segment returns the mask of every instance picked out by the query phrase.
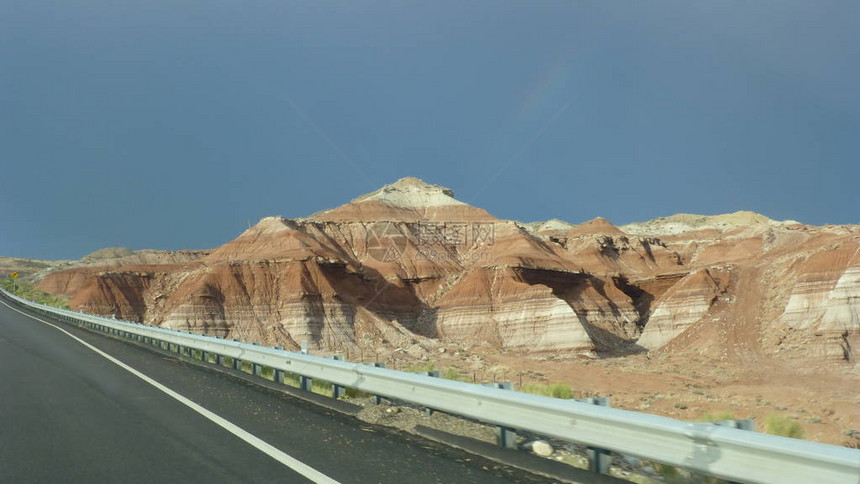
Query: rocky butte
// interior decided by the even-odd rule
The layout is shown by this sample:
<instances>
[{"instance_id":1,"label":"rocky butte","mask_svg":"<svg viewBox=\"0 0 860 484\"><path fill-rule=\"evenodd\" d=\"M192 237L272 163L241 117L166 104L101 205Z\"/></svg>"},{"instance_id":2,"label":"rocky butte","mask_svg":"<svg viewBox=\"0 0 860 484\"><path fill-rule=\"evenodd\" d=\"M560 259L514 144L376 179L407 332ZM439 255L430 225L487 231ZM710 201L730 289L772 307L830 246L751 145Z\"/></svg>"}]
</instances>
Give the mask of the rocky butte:
<instances>
[{"instance_id":1,"label":"rocky butte","mask_svg":"<svg viewBox=\"0 0 860 484\"><path fill-rule=\"evenodd\" d=\"M455 199L453 191L409 177L341 206L296 220L270 216L215 250L177 253L124 253L91 259L86 264L54 267L39 275L41 290L69 296L75 309L149 324L297 349L304 339L316 350L335 352L377 351L421 357L451 342L464 348L484 346L515 353L605 356L686 349L710 356L745 355L813 358L817 361L853 365L860 342L860 226L809 226L790 221L778 222L748 211L716 216L679 215L618 227L601 217L576 226L557 220L526 224L497 218L486 211Z\"/></svg>"}]
</instances>

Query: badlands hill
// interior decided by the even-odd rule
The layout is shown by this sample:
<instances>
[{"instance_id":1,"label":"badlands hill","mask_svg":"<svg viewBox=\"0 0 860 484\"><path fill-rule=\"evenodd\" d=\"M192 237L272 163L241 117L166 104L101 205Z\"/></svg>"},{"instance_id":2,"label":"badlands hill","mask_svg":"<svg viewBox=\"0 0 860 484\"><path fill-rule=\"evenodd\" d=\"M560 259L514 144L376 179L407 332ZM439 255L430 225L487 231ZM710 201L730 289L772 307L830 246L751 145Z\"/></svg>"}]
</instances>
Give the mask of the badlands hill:
<instances>
[{"instance_id":1,"label":"badlands hill","mask_svg":"<svg viewBox=\"0 0 860 484\"><path fill-rule=\"evenodd\" d=\"M5 276L14 272L18 272L22 276L30 275L57 265L65 261L48 261L22 258L0 257L0 276Z\"/></svg>"},{"instance_id":2,"label":"badlands hill","mask_svg":"<svg viewBox=\"0 0 860 484\"><path fill-rule=\"evenodd\" d=\"M13 272L17 272L26 280L33 279L39 281L52 272L94 266L98 272L106 267L117 267L128 264L160 264L194 260L206 255L210 251L183 250L179 251L159 250L136 250L120 247L110 247L95 251L77 260L42 260L4 257L0 257L0 276L4 276Z\"/></svg>"},{"instance_id":3,"label":"badlands hill","mask_svg":"<svg viewBox=\"0 0 860 484\"><path fill-rule=\"evenodd\" d=\"M576 226L557 220L527 224L498 219L486 211L458 201L450 190L408 177L341 206L303 219L268 217L215 250L154 256L137 253L88 260L85 264L41 273L40 289L71 297L71 306L84 311L179 329L296 348L306 339L313 348L329 351L359 351L366 349L424 355L449 343L470 347L490 347L514 353L612 355L685 349L705 355L739 359L773 356L853 364L860 341L860 226L808 226L793 222L779 222L748 212L708 217L685 214L619 227L599 218Z\"/></svg>"}]
</instances>

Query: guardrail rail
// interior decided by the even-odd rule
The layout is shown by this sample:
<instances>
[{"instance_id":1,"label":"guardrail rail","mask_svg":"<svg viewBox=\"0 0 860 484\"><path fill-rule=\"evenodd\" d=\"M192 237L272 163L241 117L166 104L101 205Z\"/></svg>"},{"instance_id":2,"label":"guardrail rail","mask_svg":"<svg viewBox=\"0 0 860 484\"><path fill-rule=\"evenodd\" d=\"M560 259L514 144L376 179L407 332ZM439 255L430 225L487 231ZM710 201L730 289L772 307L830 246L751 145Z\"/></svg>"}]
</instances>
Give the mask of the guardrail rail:
<instances>
[{"instance_id":1,"label":"guardrail rail","mask_svg":"<svg viewBox=\"0 0 860 484\"><path fill-rule=\"evenodd\" d=\"M382 397L470 418L507 429L519 430L652 461L735 482L766 483L831 483L860 484L860 450L802 440L764 434L707 423L687 422L660 416L448 380L263 346L112 319L47 306L29 301L0 290L9 298L37 312L146 344L167 345L180 353L191 349L215 356L217 362L226 357L262 366L312 379L317 379Z\"/></svg>"}]
</instances>

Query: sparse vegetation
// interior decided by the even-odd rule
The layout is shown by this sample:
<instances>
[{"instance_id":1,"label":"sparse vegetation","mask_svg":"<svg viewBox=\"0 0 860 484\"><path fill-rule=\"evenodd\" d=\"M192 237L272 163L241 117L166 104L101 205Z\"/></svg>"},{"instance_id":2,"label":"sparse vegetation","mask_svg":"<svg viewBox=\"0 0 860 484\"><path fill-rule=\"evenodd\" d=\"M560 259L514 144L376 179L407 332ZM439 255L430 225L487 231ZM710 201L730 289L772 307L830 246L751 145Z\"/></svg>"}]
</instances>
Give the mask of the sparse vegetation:
<instances>
[{"instance_id":1,"label":"sparse vegetation","mask_svg":"<svg viewBox=\"0 0 860 484\"><path fill-rule=\"evenodd\" d=\"M653 465L655 473L664 479L670 482L678 478L679 476L679 471L676 467L668 465L658 463L654 463Z\"/></svg>"},{"instance_id":2,"label":"sparse vegetation","mask_svg":"<svg viewBox=\"0 0 860 484\"><path fill-rule=\"evenodd\" d=\"M440 377L445 379L466 382L472 382L468 375L462 373L456 368L452 367L448 367L440 372Z\"/></svg>"},{"instance_id":3,"label":"sparse vegetation","mask_svg":"<svg viewBox=\"0 0 860 484\"><path fill-rule=\"evenodd\" d=\"M545 384L537 383L529 383L524 385L519 390L526 393L548 396L555 398L566 399L573 399L573 391L569 385L562 383Z\"/></svg>"},{"instance_id":4,"label":"sparse vegetation","mask_svg":"<svg viewBox=\"0 0 860 484\"><path fill-rule=\"evenodd\" d=\"M805 431L801 424L782 414L769 414L765 420L765 432L769 434L793 438L802 439L805 435Z\"/></svg>"},{"instance_id":5,"label":"sparse vegetation","mask_svg":"<svg viewBox=\"0 0 860 484\"><path fill-rule=\"evenodd\" d=\"M405 365L401 370L407 372L419 373L435 371L439 371L439 377L444 379L467 382L472 382L468 375L464 374L458 369L452 366L449 366L443 369L438 368L435 361L430 361L426 362L415 362Z\"/></svg>"},{"instance_id":6,"label":"sparse vegetation","mask_svg":"<svg viewBox=\"0 0 860 484\"><path fill-rule=\"evenodd\" d=\"M262 366L261 372L261 376L266 379L270 380L274 380L274 378L275 372L273 368L266 366Z\"/></svg>"},{"instance_id":7,"label":"sparse vegetation","mask_svg":"<svg viewBox=\"0 0 860 484\"><path fill-rule=\"evenodd\" d=\"M322 380L312 380L312 392L329 397L333 396L333 384L330 382Z\"/></svg>"},{"instance_id":8,"label":"sparse vegetation","mask_svg":"<svg viewBox=\"0 0 860 484\"><path fill-rule=\"evenodd\" d=\"M701 418L701 421L706 422L717 422L727 420L733 420L735 419L734 415L730 412L724 411L720 411L722 412L708 413L704 414Z\"/></svg>"},{"instance_id":9,"label":"sparse vegetation","mask_svg":"<svg viewBox=\"0 0 860 484\"><path fill-rule=\"evenodd\" d=\"M7 291L25 299L38 303L56 307L64 309L68 309L67 298L62 296L55 296L40 290L25 282L19 279L16 284L11 278L5 278L0 281L0 285Z\"/></svg>"},{"instance_id":10,"label":"sparse vegetation","mask_svg":"<svg viewBox=\"0 0 860 484\"><path fill-rule=\"evenodd\" d=\"M356 389L347 387L344 394L344 399L367 398L371 396L371 395Z\"/></svg>"},{"instance_id":11,"label":"sparse vegetation","mask_svg":"<svg viewBox=\"0 0 860 484\"><path fill-rule=\"evenodd\" d=\"M292 373L284 372L284 384L295 387L300 387L300 376L296 374Z\"/></svg>"},{"instance_id":12,"label":"sparse vegetation","mask_svg":"<svg viewBox=\"0 0 860 484\"><path fill-rule=\"evenodd\" d=\"M402 371L415 373L435 371L437 370L436 366L435 361L429 361L425 362L413 362L409 363L403 367Z\"/></svg>"},{"instance_id":13,"label":"sparse vegetation","mask_svg":"<svg viewBox=\"0 0 860 484\"><path fill-rule=\"evenodd\" d=\"M860 449L860 429L854 428L843 430L842 434L850 438L844 442L843 446L854 449Z\"/></svg>"}]
</instances>

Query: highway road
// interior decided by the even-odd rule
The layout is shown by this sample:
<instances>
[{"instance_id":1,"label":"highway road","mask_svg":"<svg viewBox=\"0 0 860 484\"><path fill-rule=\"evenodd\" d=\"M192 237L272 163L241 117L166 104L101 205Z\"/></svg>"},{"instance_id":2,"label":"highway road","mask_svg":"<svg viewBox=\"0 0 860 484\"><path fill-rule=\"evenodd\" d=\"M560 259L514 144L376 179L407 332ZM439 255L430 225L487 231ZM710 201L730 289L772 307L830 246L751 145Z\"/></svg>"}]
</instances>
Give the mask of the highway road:
<instances>
[{"instance_id":1,"label":"highway road","mask_svg":"<svg viewBox=\"0 0 860 484\"><path fill-rule=\"evenodd\" d=\"M401 432L373 426L285 395L279 395L212 371L38 315L36 320L9 307L0 297L0 482L90 483L111 482L187 482L223 483L284 482L439 483L462 482L547 482L546 479Z\"/></svg>"}]
</instances>

